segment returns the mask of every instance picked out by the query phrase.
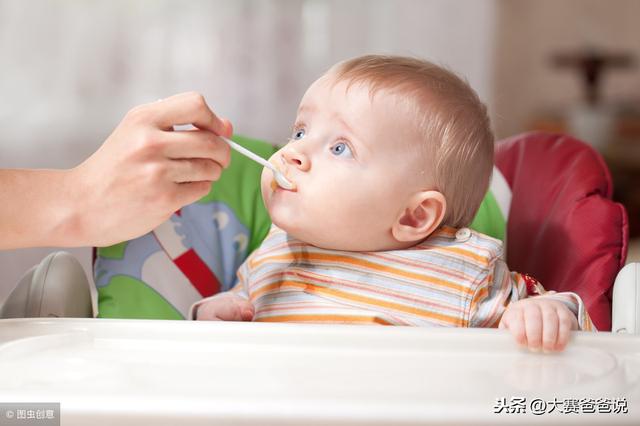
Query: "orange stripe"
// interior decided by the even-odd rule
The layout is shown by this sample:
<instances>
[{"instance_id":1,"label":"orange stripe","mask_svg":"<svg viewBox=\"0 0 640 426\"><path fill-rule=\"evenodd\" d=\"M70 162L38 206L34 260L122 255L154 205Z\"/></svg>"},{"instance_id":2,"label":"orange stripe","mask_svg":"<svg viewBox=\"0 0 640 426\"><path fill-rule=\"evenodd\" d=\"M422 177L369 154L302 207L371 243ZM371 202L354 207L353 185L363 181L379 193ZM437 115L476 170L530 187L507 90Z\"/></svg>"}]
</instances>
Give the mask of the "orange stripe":
<instances>
[{"instance_id":1,"label":"orange stripe","mask_svg":"<svg viewBox=\"0 0 640 426\"><path fill-rule=\"evenodd\" d=\"M293 271L292 275L299 277L303 279L306 278L310 280L311 284L315 284L315 282L325 283L331 285L343 287L347 287L352 289L361 290L378 295L387 296L397 299L401 299L410 302L414 302L418 301L423 304L456 312L460 312L462 310L446 304L430 300L433 298L424 298L413 295L405 295L396 291L393 291L382 288L371 286L366 283L362 284L360 282L341 279L340 280L325 278L323 275L310 272L305 272ZM271 274L272 279L276 274ZM415 286L420 288L420 285Z\"/></svg>"},{"instance_id":2,"label":"orange stripe","mask_svg":"<svg viewBox=\"0 0 640 426\"><path fill-rule=\"evenodd\" d=\"M307 310L325 310L331 308L326 304L316 304L312 302L300 302L298 301L294 303L292 302L280 302L259 307L259 314L282 311L298 311L302 309Z\"/></svg>"},{"instance_id":3,"label":"orange stripe","mask_svg":"<svg viewBox=\"0 0 640 426\"><path fill-rule=\"evenodd\" d=\"M487 252L486 255L479 254L457 247L447 247L436 243L430 244L428 239L424 242L411 248L420 250L428 247L454 252L475 260L486 266L489 262L488 258L494 257L490 250L483 246L473 245L470 243L465 244L478 250ZM445 238L449 237L454 239L457 229L447 226L439 229L432 234L433 238L440 236ZM308 246L308 244L297 240L280 243L276 246L268 248L264 251L272 251L275 249L282 247L291 247ZM268 236L278 233L279 234L286 234L286 232L278 228L277 228L279 232L270 231Z\"/></svg>"},{"instance_id":4,"label":"orange stripe","mask_svg":"<svg viewBox=\"0 0 640 426\"><path fill-rule=\"evenodd\" d=\"M493 300L491 300L493 304L492 309L487 313L485 313L485 320L479 325L483 327L487 326L492 328L494 323L496 327L497 327L504 311L510 302L509 295L512 289L512 282L509 273L503 275L502 283L495 282L493 274L489 274L486 280L489 284L483 287L486 298L489 298L489 285L492 289L499 284L499 290L494 292ZM493 323L489 322L493 319ZM497 302L502 301L502 304Z\"/></svg>"},{"instance_id":5,"label":"orange stripe","mask_svg":"<svg viewBox=\"0 0 640 426\"><path fill-rule=\"evenodd\" d=\"M457 284L451 282L421 274L411 272L379 264L362 259L359 259L346 256L334 255L318 253L305 253L305 260L312 261L341 263L353 265L408 278L420 281L427 282L450 288L458 292L468 295L473 292L469 287ZM256 267L268 261L277 261L296 260L289 254L261 257L260 260L256 260L252 267Z\"/></svg>"},{"instance_id":6,"label":"orange stripe","mask_svg":"<svg viewBox=\"0 0 640 426\"><path fill-rule=\"evenodd\" d=\"M306 284L294 281L284 280L264 286L251 294L251 301L255 300L268 291L285 286L290 286L302 289L309 289L314 293L336 297L345 300L353 301L375 306L408 313L418 316L435 319L451 324L467 327L466 320L456 316L451 316L434 312L428 311L414 307L383 300L375 299L364 296L346 293L338 290L316 286L312 284Z\"/></svg>"},{"instance_id":7,"label":"orange stripe","mask_svg":"<svg viewBox=\"0 0 640 426\"><path fill-rule=\"evenodd\" d=\"M451 276L464 281L468 281L472 278L468 275L451 268L446 268L436 264L419 261L408 259L392 255L388 255L384 252L378 253L372 252L370 256L380 259L385 262L396 263L419 268L426 268L439 273Z\"/></svg>"},{"instance_id":8,"label":"orange stripe","mask_svg":"<svg viewBox=\"0 0 640 426\"><path fill-rule=\"evenodd\" d=\"M466 257L472 259L476 261L482 265L485 266L489 265L489 259L485 256L475 253L474 252L457 247L445 247L437 246L438 250L446 251L455 253Z\"/></svg>"},{"instance_id":9,"label":"orange stripe","mask_svg":"<svg viewBox=\"0 0 640 426\"><path fill-rule=\"evenodd\" d=\"M478 304L485 300L488 295L488 290L486 286L480 289L474 296L474 297L471 302L469 311L473 316L476 312L477 307L478 309Z\"/></svg>"},{"instance_id":10,"label":"orange stripe","mask_svg":"<svg viewBox=\"0 0 640 426\"><path fill-rule=\"evenodd\" d=\"M378 317L358 316L325 314L293 314L287 315L273 316L255 319L256 322L305 322L324 323L328 322L335 323L360 323L369 324L394 325L391 323Z\"/></svg>"},{"instance_id":11,"label":"orange stripe","mask_svg":"<svg viewBox=\"0 0 640 426\"><path fill-rule=\"evenodd\" d=\"M455 235L457 231L457 229L449 226L444 225L446 226L443 226L437 230L432 234L433 236L444 235L450 237L455 237Z\"/></svg>"},{"instance_id":12,"label":"orange stripe","mask_svg":"<svg viewBox=\"0 0 640 426\"><path fill-rule=\"evenodd\" d=\"M297 288L302 289L306 289L306 284L293 281L278 281L263 286L257 290L252 290L250 295L250 299L252 302L256 300L265 294L273 290L280 289L282 286L287 285Z\"/></svg>"},{"instance_id":13,"label":"orange stripe","mask_svg":"<svg viewBox=\"0 0 640 426\"><path fill-rule=\"evenodd\" d=\"M297 259L296 252L288 252L281 255L276 255L270 256L262 255L255 259L251 259L250 264L250 268L254 269L258 267L264 263L272 260L277 261L294 261Z\"/></svg>"},{"instance_id":14,"label":"orange stripe","mask_svg":"<svg viewBox=\"0 0 640 426\"><path fill-rule=\"evenodd\" d=\"M272 252L276 252L282 250L286 250L287 252L298 253L293 248L304 247L309 247L309 243L286 241L287 240L274 244L273 242L271 246L264 245L260 247L260 256L262 256Z\"/></svg>"},{"instance_id":15,"label":"orange stripe","mask_svg":"<svg viewBox=\"0 0 640 426\"><path fill-rule=\"evenodd\" d=\"M497 248L501 246L501 242L493 243L487 240L492 238L484 236L486 238L479 238L477 242L469 240L464 243L464 246L483 253L489 257L495 256L491 247ZM419 244L404 250L419 250L427 248L434 248L447 247L454 241L451 239L444 239L444 241L436 238L428 238Z\"/></svg>"}]
</instances>

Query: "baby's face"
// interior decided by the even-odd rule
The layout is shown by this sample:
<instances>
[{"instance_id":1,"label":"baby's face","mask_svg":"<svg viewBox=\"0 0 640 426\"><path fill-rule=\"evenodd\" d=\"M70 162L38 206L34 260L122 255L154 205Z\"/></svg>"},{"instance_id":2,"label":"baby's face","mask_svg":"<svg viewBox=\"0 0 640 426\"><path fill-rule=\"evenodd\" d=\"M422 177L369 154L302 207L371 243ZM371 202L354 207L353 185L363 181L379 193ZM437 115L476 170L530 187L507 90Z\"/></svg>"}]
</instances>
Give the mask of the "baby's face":
<instances>
[{"instance_id":1,"label":"baby's face","mask_svg":"<svg viewBox=\"0 0 640 426\"><path fill-rule=\"evenodd\" d=\"M269 159L296 185L296 190L288 191L274 185L272 173L266 168L262 174L262 194L268 211L274 224L300 240L322 248L341 250L368 251L395 249L403 246L391 235L391 226L403 212L407 200L414 191L425 189L418 178L424 169L420 160L419 137L405 106L398 96L381 90L372 99L368 86L356 83L347 90L347 83L343 81L335 83L331 75L325 75L311 85L301 101L290 142Z\"/></svg>"}]
</instances>

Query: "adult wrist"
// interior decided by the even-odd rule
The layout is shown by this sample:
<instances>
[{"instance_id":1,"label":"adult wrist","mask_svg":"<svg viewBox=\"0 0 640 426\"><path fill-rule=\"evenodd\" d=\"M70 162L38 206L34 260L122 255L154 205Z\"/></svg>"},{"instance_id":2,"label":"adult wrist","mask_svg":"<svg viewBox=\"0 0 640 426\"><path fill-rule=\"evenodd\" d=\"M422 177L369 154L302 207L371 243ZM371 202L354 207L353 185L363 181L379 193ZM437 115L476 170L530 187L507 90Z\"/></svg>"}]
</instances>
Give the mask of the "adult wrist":
<instances>
[{"instance_id":1,"label":"adult wrist","mask_svg":"<svg viewBox=\"0 0 640 426\"><path fill-rule=\"evenodd\" d=\"M85 208L87 198L89 195L84 188L86 184L80 175L78 167L71 169L55 171L59 196L54 201L54 229L53 227L54 239L59 242L55 245L72 247L93 245L87 233L86 217L88 213Z\"/></svg>"}]
</instances>

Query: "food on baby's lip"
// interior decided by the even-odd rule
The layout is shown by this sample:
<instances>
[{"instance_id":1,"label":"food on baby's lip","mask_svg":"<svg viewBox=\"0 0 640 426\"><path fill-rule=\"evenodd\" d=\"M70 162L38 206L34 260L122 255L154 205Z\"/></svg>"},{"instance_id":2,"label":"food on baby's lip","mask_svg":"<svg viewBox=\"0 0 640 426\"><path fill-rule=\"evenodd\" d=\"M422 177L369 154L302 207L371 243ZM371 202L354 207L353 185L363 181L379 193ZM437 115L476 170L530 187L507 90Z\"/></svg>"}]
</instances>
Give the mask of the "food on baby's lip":
<instances>
[{"instance_id":1,"label":"food on baby's lip","mask_svg":"<svg viewBox=\"0 0 640 426\"><path fill-rule=\"evenodd\" d=\"M287 175L283 173L282 176L284 176L286 179L291 185L291 187L281 187L278 183L274 176L270 182L270 186L273 192L274 191L280 187L280 188L291 191L295 191L297 190L297 186L296 185Z\"/></svg>"},{"instance_id":2,"label":"food on baby's lip","mask_svg":"<svg viewBox=\"0 0 640 426\"><path fill-rule=\"evenodd\" d=\"M278 181L276 180L275 173L273 175L270 184L272 191L275 191L278 187L282 187L284 189L292 191L296 191L297 187L295 183L289 177L287 173L282 171L276 162L276 158L271 158L269 161L291 185L291 188L278 185Z\"/></svg>"},{"instance_id":3,"label":"food on baby's lip","mask_svg":"<svg viewBox=\"0 0 640 426\"><path fill-rule=\"evenodd\" d=\"M297 191L297 187L296 183L292 180L291 179L287 174L283 174L283 175L290 184L291 187L289 188L284 188L287 189L287 190L296 192Z\"/></svg>"}]
</instances>

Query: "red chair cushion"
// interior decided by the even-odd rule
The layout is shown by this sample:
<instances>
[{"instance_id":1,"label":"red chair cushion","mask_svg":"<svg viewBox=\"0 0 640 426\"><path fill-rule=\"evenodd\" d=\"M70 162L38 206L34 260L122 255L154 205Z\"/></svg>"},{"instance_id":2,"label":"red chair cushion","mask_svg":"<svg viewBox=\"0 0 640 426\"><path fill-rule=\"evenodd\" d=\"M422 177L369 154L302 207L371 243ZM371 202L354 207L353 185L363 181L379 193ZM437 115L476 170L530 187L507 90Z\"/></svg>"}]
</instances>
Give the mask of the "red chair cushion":
<instances>
[{"instance_id":1,"label":"red chair cushion","mask_svg":"<svg viewBox=\"0 0 640 426\"><path fill-rule=\"evenodd\" d=\"M611 330L611 290L617 273L625 263L628 240L628 222L626 212L622 205L611 200L613 189L609 171L601 156L588 145L568 136L542 133L530 133L513 137L496 144L495 161L512 189L512 198L507 227L507 261L511 269L532 275L540 281L546 289L575 292L581 296L596 327L600 330Z\"/></svg>"}]
</instances>

